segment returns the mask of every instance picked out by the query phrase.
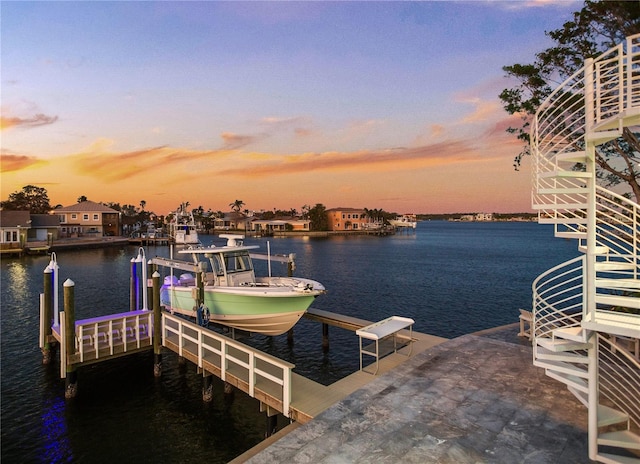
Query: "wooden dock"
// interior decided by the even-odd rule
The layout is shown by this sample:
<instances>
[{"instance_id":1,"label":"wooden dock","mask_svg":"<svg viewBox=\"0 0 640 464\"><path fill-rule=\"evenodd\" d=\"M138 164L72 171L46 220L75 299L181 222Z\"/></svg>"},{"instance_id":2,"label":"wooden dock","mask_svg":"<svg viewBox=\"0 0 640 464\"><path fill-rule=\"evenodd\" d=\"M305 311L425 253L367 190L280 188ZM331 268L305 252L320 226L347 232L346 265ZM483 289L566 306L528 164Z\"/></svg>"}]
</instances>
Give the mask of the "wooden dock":
<instances>
[{"instance_id":1,"label":"wooden dock","mask_svg":"<svg viewBox=\"0 0 640 464\"><path fill-rule=\"evenodd\" d=\"M400 347L396 353L393 340L388 341L390 345L382 343L377 375L360 370L328 386L323 385L293 372L294 365L235 340L226 334L222 334L165 311L159 312L157 316L161 322L160 332L154 329L154 311L140 310L74 321L71 306L71 339L65 343L66 310L60 314L60 324L47 333L46 321L51 321L50 316L45 314L46 298L43 293L41 300L40 349L52 340L61 345L60 368L61 378L66 378L79 367L155 348L154 338L159 336L162 347L175 352L181 357L194 363L205 379L214 375L260 401L262 410L266 410L269 416L279 412L302 425L326 409L376 378L410 359L409 353L416 354L445 341L444 338L413 332L408 346ZM326 326L330 325L355 332L373 322L311 308L305 317L323 324L324 335Z\"/></svg>"},{"instance_id":2,"label":"wooden dock","mask_svg":"<svg viewBox=\"0 0 640 464\"><path fill-rule=\"evenodd\" d=\"M214 375L260 401L265 405L300 423L307 422L326 409L384 373L411 359L406 354L408 347L393 353L393 342L380 348L388 354L379 359L379 371L376 375L363 371L358 371L328 386L323 385L293 372L294 365L274 357L180 318L163 313L163 346L194 363L202 370L203 376ZM322 310L310 309L306 318L355 332L372 322ZM441 337L413 332L412 354L416 354L447 340ZM286 391L288 385L291 391Z\"/></svg>"}]
</instances>

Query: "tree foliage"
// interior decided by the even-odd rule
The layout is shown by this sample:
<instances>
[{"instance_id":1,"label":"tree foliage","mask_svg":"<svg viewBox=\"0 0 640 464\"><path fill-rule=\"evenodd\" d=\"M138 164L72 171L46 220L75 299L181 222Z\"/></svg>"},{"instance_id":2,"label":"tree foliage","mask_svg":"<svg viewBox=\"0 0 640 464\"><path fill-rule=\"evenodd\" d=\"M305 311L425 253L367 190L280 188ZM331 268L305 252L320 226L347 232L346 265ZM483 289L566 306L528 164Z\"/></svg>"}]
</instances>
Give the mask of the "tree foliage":
<instances>
[{"instance_id":1,"label":"tree foliage","mask_svg":"<svg viewBox=\"0 0 640 464\"><path fill-rule=\"evenodd\" d=\"M51 209L50 202L46 189L32 185L28 185L23 187L21 191L15 192L9 195L8 200L0 202L0 207L4 210L13 210L30 211L31 214L48 214Z\"/></svg>"},{"instance_id":2,"label":"tree foliage","mask_svg":"<svg viewBox=\"0 0 640 464\"><path fill-rule=\"evenodd\" d=\"M317 203L316 205L308 210L308 217L310 221L311 230L320 231L325 231L329 229L328 220L326 213L326 208L322 203Z\"/></svg>"},{"instance_id":3,"label":"tree foliage","mask_svg":"<svg viewBox=\"0 0 640 464\"><path fill-rule=\"evenodd\" d=\"M530 123L538 108L555 88L583 66L585 58L595 58L601 53L624 41L627 36L640 32L640 1L586 1L582 9L574 13L572 19L564 23L560 29L545 32L554 42L553 46L536 54L534 62L529 64L515 64L503 67L507 76L519 83L513 87L502 91L500 95L505 110L510 114L520 116L521 123L520 127L509 127L506 131L515 135L526 144L514 160L514 168L519 169L523 157L529 154L529 139ZM597 148L596 161L600 169L597 176L609 187L626 181L636 198L640 203L640 172L638 166L640 155L637 132L625 128L623 136Z\"/></svg>"},{"instance_id":4,"label":"tree foliage","mask_svg":"<svg viewBox=\"0 0 640 464\"><path fill-rule=\"evenodd\" d=\"M235 200L234 202L229 204L229 205L233 211L238 212L240 211L245 204L242 200Z\"/></svg>"}]
</instances>

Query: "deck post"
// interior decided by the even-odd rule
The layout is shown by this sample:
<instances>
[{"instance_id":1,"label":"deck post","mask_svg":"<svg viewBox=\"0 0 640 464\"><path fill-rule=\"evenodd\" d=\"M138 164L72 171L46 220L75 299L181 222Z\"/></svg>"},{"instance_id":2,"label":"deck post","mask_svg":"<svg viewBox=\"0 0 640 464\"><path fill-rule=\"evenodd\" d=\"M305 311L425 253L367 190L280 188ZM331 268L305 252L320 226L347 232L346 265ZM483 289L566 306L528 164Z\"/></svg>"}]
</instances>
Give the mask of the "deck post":
<instances>
[{"instance_id":1,"label":"deck post","mask_svg":"<svg viewBox=\"0 0 640 464\"><path fill-rule=\"evenodd\" d=\"M327 323L322 323L322 333L323 337L322 342L322 347L325 352L329 349L329 327Z\"/></svg>"},{"instance_id":2,"label":"deck post","mask_svg":"<svg viewBox=\"0 0 640 464\"><path fill-rule=\"evenodd\" d=\"M213 374L207 374L207 372L203 372L203 384L202 393L203 401L208 403L213 400Z\"/></svg>"},{"instance_id":3,"label":"deck post","mask_svg":"<svg viewBox=\"0 0 640 464\"><path fill-rule=\"evenodd\" d=\"M153 302L153 294L154 290L151 278L146 282L144 282L145 291L147 292L147 300L152 306ZM147 271L146 275L152 276L155 270L153 265L152 260L147 260ZM151 309L152 307L147 307L142 309Z\"/></svg>"},{"instance_id":4,"label":"deck post","mask_svg":"<svg viewBox=\"0 0 640 464\"><path fill-rule=\"evenodd\" d=\"M63 284L64 290L65 334L65 338L63 342L65 343L66 368L65 389L65 399L74 398L77 393L77 375L76 366L69 361L71 356L75 354L75 301L74 290L75 284L71 279L67 279Z\"/></svg>"},{"instance_id":5,"label":"deck post","mask_svg":"<svg viewBox=\"0 0 640 464\"><path fill-rule=\"evenodd\" d=\"M135 280L136 268L135 259L131 257L130 266L130 311L136 311L136 295Z\"/></svg>"},{"instance_id":6,"label":"deck post","mask_svg":"<svg viewBox=\"0 0 640 464\"><path fill-rule=\"evenodd\" d=\"M42 325L41 330L43 337L41 349L43 357L42 363L46 365L50 363L51 359L51 347L50 338L52 334L51 327L53 305L52 290L53 283L52 282L52 275L53 271L47 266L44 272L44 289L43 314L40 323Z\"/></svg>"},{"instance_id":7,"label":"deck post","mask_svg":"<svg viewBox=\"0 0 640 464\"><path fill-rule=\"evenodd\" d=\"M162 354L161 350L162 346L162 318L160 302L160 273L156 271L152 274L153 290L153 299L152 297L154 315L153 332L154 362L154 377L160 377L162 373Z\"/></svg>"},{"instance_id":8,"label":"deck post","mask_svg":"<svg viewBox=\"0 0 640 464\"><path fill-rule=\"evenodd\" d=\"M278 419L277 413L270 415L269 412L269 408L266 412L266 425L265 438L267 438L274 434L277 430L277 417Z\"/></svg>"}]
</instances>

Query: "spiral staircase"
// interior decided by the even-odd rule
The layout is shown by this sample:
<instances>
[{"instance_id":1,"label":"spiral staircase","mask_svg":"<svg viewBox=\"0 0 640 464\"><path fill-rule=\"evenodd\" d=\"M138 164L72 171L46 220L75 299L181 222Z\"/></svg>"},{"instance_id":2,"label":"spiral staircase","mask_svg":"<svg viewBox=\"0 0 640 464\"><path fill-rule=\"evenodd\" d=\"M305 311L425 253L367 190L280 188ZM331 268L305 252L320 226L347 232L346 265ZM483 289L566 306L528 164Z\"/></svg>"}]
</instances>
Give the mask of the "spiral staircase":
<instances>
[{"instance_id":1,"label":"spiral staircase","mask_svg":"<svg viewBox=\"0 0 640 464\"><path fill-rule=\"evenodd\" d=\"M593 59L585 60L584 66L557 88L539 108L531 127L532 181L532 205L538 212L539 222L553 224L556 237L577 240L579 256L544 273L533 282L533 364L544 369L547 375L563 383L588 408L589 459L606 463L640 463L640 364L636 340L640 338L640 205L597 184L598 172L595 153L606 155L607 142L620 141L630 126L640 125L640 33Z\"/></svg>"}]
</instances>

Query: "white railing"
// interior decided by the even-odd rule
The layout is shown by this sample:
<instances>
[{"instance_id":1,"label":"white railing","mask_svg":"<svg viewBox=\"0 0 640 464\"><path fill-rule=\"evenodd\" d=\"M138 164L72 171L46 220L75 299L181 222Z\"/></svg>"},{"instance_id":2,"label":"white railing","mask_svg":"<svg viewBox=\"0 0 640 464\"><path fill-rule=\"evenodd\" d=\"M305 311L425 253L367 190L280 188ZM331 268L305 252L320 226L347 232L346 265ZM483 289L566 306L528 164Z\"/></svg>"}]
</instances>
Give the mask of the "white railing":
<instances>
[{"instance_id":1,"label":"white railing","mask_svg":"<svg viewBox=\"0 0 640 464\"><path fill-rule=\"evenodd\" d=\"M533 329L536 338L543 337L552 338L552 330L562 327L573 327L580 326L583 309L584 281L583 272L586 257L581 256L554 267L545 272L535 279L532 285L533 297Z\"/></svg>"},{"instance_id":2,"label":"white railing","mask_svg":"<svg viewBox=\"0 0 640 464\"><path fill-rule=\"evenodd\" d=\"M224 382L235 368L239 368L248 385L248 394L255 398L257 389L271 391L275 388L282 402L282 413L288 418L291 401L291 376L294 365L235 341L227 337L204 328L179 317L163 313L162 318L162 333L163 345L167 347L166 340L178 345L178 356L184 356L187 352L197 356L197 364L199 368L205 368L207 363L215 365L220 371L220 377Z\"/></svg>"},{"instance_id":3,"label":"white railing","mask_svg":"<svg viewBox=\"0 0 640 464\"><path fill-rule=\"evenodd\" d=\"M618 410L625 411L629 416L630 421L640 428L640 362L628 351L613 344L610 338L598 333L598 382L600 398L598 403L611 404Z\"/></svg>"},{"instance_id":4,"label":"white railing","mask_svg":"<svg viewBox=\"0 0 640 464\"><path fill-rule=\"evenodd\" d=\"M75 341L76 350L80 355L80 361L96 360L102 357L112 356L117 353L130 351L130 350L152 345L153 321L153 312L148 310L138 310L129 312L76 321L75 328L76 332Z\"/></svg>"}]
</instances>

